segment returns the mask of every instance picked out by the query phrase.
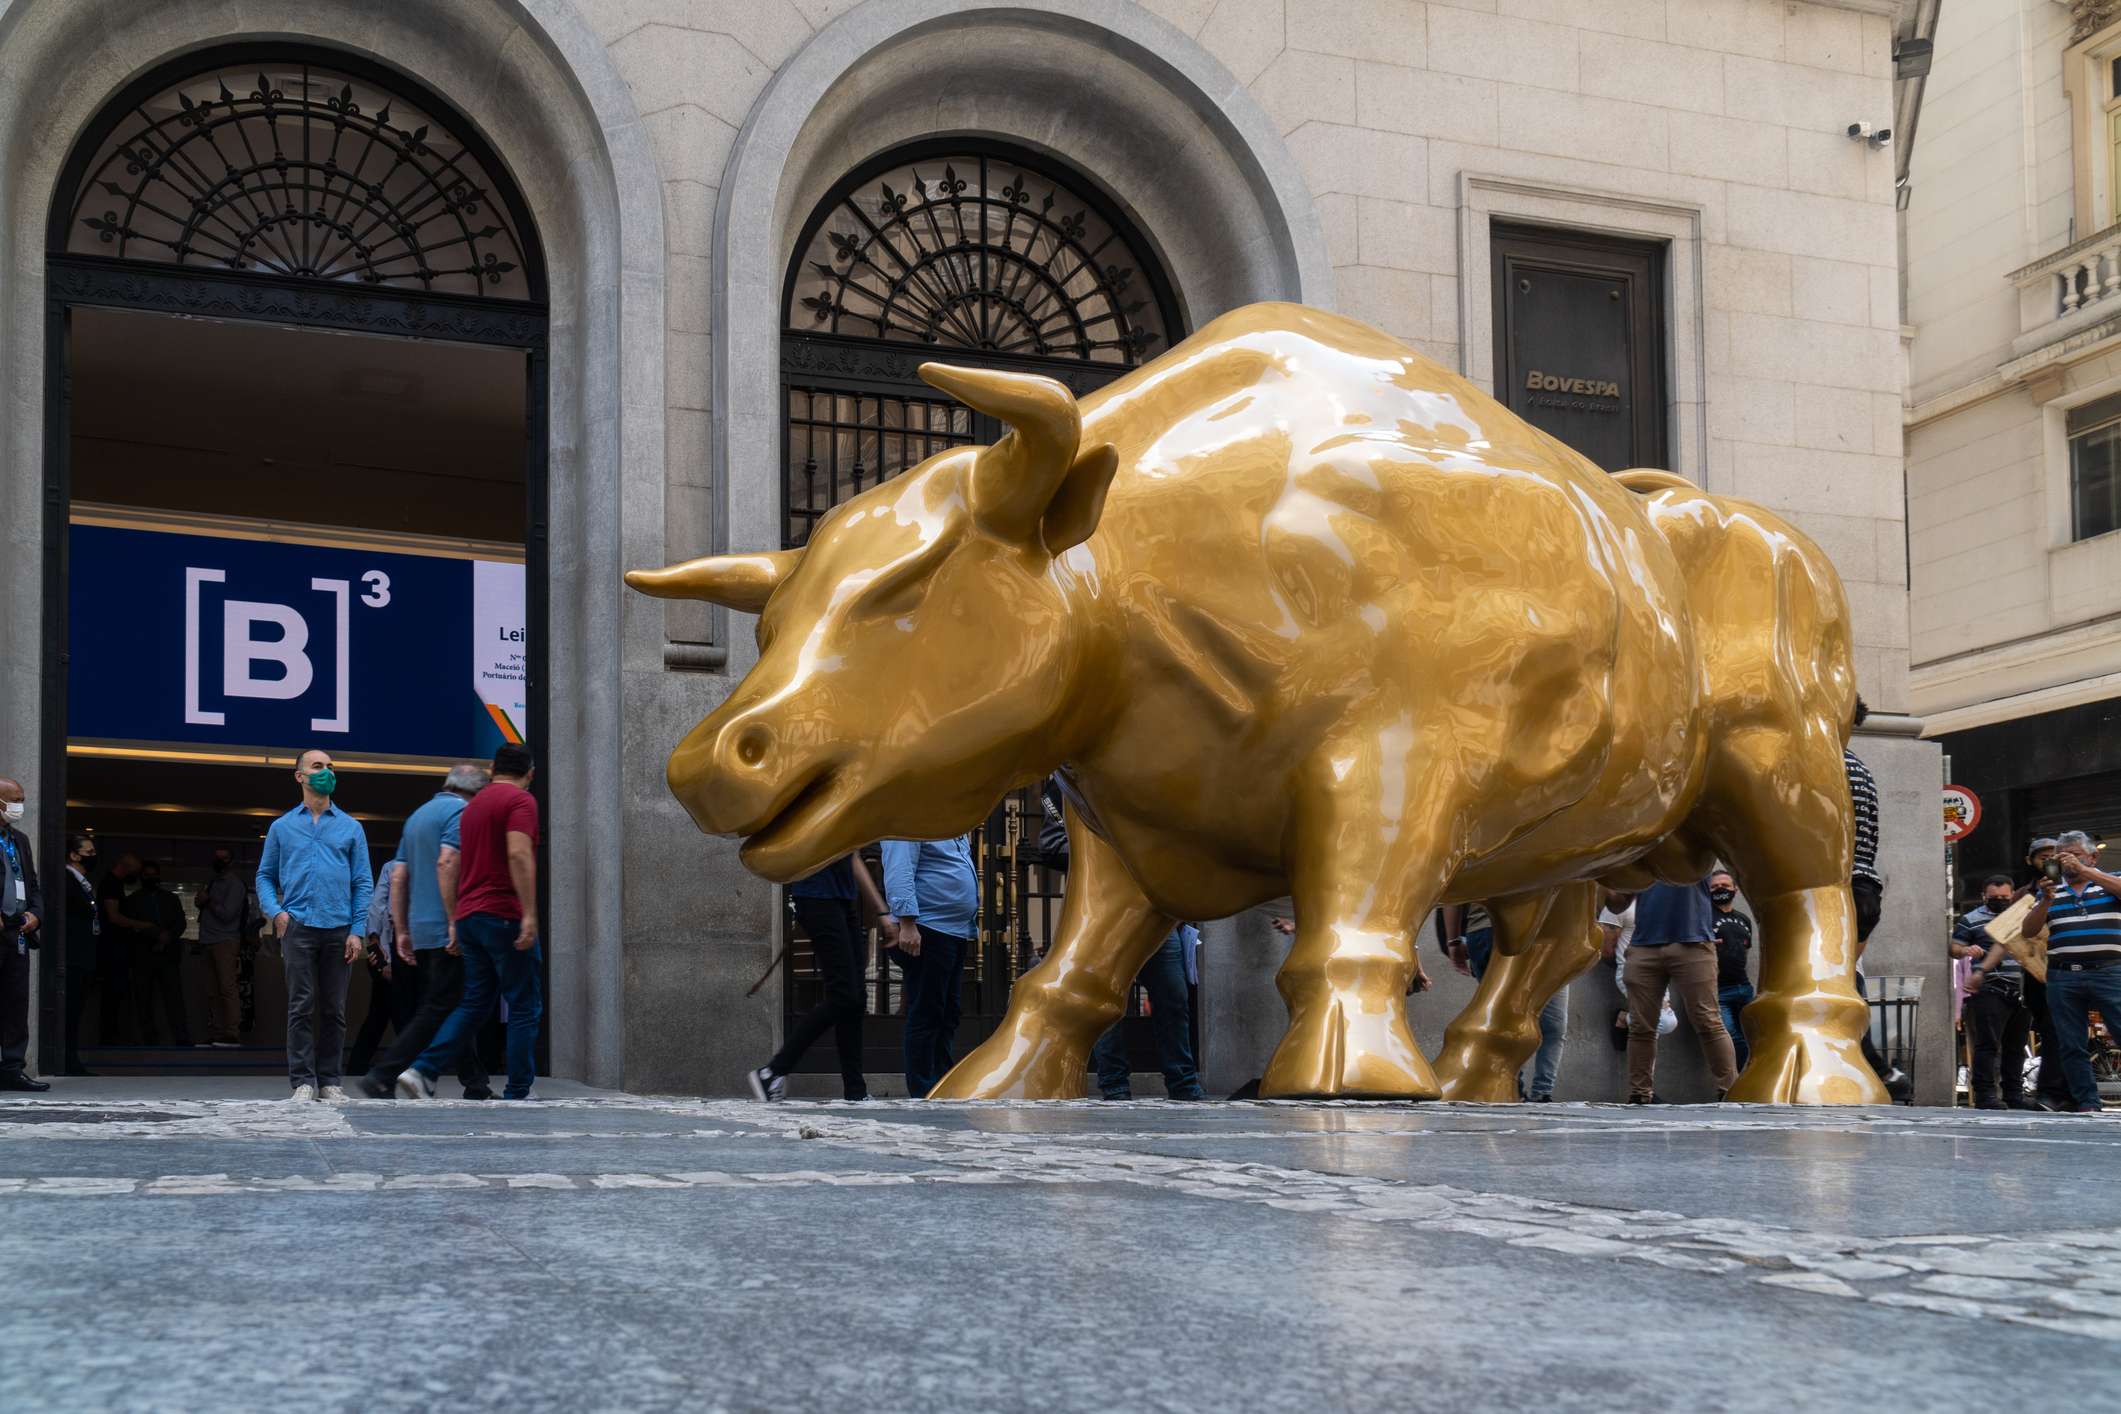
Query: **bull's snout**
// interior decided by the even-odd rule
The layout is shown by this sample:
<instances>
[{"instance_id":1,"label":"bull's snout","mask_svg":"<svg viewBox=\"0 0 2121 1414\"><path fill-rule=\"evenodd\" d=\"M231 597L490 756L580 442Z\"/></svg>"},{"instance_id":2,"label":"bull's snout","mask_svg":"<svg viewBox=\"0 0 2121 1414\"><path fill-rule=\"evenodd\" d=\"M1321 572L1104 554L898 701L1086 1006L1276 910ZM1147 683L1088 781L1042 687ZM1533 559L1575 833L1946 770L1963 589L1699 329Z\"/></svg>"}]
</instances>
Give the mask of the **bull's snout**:
<instances>
[{"instance_id":1,"label":"bull's snout","mask_svg":"<svg viewBox=\"0 0 2121 1414\"><path fill-rule=\"evenodd\" d=\"M666 775L671 789L701 829L712 834L748 836L765 827L801 786L786 769L780 733L770 724L745 712L725 712L710 716L685 737L670 758Z\"/></svg>"}]
</instances>

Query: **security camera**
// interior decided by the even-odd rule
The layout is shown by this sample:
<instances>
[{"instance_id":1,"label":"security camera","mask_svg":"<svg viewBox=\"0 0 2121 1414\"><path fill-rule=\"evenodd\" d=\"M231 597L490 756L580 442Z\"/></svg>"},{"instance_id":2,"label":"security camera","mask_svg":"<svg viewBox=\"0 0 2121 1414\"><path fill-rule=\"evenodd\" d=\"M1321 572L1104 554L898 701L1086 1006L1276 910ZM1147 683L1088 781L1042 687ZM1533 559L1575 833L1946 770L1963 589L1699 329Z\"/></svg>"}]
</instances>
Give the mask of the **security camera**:
<instances>
[{"instance_id":1,"label":"security camera","mask_svg":"<svg viewBox=\"0 0 2121 1414\"><path fill-rule=\"evenodd\" d=\"M1866 140L1873 149L1881 149L1889 144L1892 134L1890 128L1875 128L1872 124L1864 122L1851 123L1846 131L1851 139Z\"/></svg>"}]
</instances>

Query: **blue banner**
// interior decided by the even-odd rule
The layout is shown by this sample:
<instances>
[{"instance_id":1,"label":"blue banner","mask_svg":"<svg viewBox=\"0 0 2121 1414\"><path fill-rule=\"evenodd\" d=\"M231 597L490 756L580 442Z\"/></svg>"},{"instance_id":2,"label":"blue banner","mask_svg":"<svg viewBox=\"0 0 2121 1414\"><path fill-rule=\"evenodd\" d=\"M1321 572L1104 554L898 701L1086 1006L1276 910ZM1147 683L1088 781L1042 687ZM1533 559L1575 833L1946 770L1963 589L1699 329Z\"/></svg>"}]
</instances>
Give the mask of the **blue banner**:
<instances>
[{"instance_id":1,"label":"blue banner","mask_svg":"<svg viewBox=\"0 0 2121 1414\"><path fill-rule=\"evenodd\" d=\"M456 758L491 755L492 745L521 729L520 702L511 716L489 705L496 646L475 642L479 622L519 666L522 649L521 567L465 559L83 525L71 527L68 732L73 737L254 746ZM494 579L515 584L513 622L494 603ZM486 580L475 615L475 578Z\"/></svg>"}]
</instances>

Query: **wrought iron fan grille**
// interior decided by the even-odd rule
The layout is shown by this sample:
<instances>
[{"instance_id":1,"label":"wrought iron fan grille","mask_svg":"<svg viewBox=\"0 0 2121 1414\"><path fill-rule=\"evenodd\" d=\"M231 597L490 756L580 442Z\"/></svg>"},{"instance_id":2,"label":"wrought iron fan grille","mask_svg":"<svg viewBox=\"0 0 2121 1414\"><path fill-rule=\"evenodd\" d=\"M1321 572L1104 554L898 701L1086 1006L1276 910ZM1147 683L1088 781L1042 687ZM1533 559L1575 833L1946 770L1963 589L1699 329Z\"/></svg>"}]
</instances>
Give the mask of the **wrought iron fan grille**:
<instances>
[{"instance_id":1,"label":"wrought iron fan grille","mask_svg":"<svg viewBox=\"0 0 2121 1414\"><path fill-rule=\"evenodd\" d=\"M128 107L92 157L72 203L65 249L78 253L515 299L543 297L507 201L497 195L489 161L413 101L367 77L302 62L215 71L169 86Z\"/></svg>"},{"instance_id":2,"label":"wrought iron fan grille","mask_svg":"<svg viewBox=\"0 0 2121 1414\"><path fill-rule=\"evenodd\" d=\"M786 326L791 331L924 343L1008 355L1082 360L1129 367L1163 350L1171 323L1162 276L1111 212L1035 162L966 150L903 160L850 183L814 217L791 278Z\"/></svg>"}]
</instances>

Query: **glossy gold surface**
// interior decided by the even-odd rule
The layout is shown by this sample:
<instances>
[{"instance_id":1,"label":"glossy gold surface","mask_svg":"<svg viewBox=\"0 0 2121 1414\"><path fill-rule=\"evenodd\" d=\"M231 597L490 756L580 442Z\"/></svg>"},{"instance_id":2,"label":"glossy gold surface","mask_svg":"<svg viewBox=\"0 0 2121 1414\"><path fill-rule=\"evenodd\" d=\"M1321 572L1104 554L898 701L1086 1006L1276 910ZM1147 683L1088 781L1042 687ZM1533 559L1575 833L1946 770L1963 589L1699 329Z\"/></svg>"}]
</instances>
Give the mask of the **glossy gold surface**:
<instances>
[{"instance_id":1,"label":"glossy gold surface","mask_svg":"<svg viewBox=\"0 0 2121 1414\"><path fill-rule=\"evenodd\" d=\"M1128 980L1176 919L1214 919L1290 893L1299 931L1277 981L1290 1017L1262 1095L1503 1098L1545 1000L1588 964L1590 883L1692 882L1725 859L1759 912L1763 986L1744 1018L1755 1056L1732 1098L1819 1103L1883 1100L1855 1044L1869 1013L1852 988L1851 809L1840 756L1856 696L1845 599L1825 555L1775 514L1653 471L1609 476L1448 371L1364 324L1296 305L1239 309L1081 404L1050 379L929 366L922 376L1014 429L992 447L951 450L835 509L801 553L720 557L627 578L639 590L759 612L759 663L671 755L670 786L703 831L742 838L745 863L770 880L791 881L870 839L951 837L981 821L1002 793L1058 769L1070 788L1074 870L1054 947L1016 986L1003 1025L939 1084L935 1098L1081 1095L1090 1047L1119 1009ZM1406 993L1419 926L1438 901L1497 900L1498 961L1433 1069L1413 1041Z\"/></svg>"}]
</instances>

